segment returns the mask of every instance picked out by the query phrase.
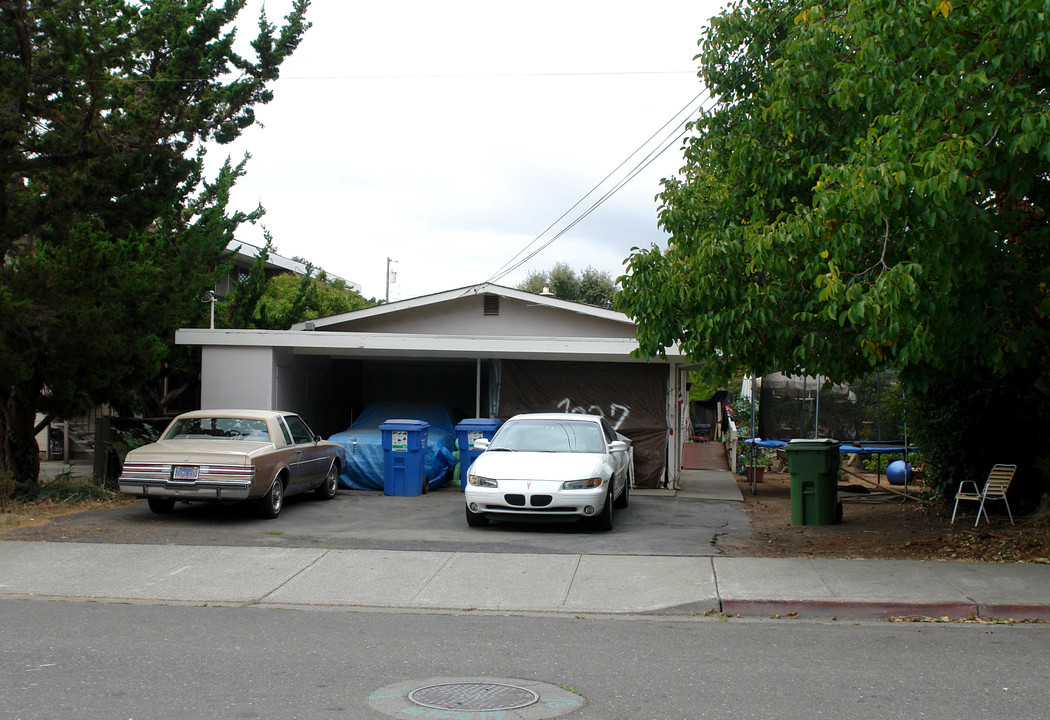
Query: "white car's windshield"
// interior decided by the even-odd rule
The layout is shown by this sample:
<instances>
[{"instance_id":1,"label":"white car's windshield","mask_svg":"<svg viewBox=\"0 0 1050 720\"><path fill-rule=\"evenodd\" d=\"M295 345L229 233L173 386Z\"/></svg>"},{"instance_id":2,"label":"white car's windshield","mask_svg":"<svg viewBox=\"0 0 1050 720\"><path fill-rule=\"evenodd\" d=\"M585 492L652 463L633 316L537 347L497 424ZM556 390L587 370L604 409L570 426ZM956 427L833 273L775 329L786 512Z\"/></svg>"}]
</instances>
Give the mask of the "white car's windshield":
<instances>
[{"instance_id":1,"label":"white car's windshield","mask_svg":"<svg viewBox=\"0 0 1050 720\"><path fill-rule=\"evenodd\" d=\"M605 444L601 429L596 423L588 421L573 421L532 419L509 422L500 429L489 446L489 450L505 450L535 452L556 452L605 453Z\"/></svg>"},{"instance_id":2,"label":"white car's windshield","mask_svg":"<svg viewBox=\"0 0 1050 720\"><path fill-rule=\"evenodd\" d=\"M263 442L269 442L269 436L265 420L222 417L194 417L177 419L165 434L164 439L227 439L231 438Z\"/></svg>"}]
</instances>

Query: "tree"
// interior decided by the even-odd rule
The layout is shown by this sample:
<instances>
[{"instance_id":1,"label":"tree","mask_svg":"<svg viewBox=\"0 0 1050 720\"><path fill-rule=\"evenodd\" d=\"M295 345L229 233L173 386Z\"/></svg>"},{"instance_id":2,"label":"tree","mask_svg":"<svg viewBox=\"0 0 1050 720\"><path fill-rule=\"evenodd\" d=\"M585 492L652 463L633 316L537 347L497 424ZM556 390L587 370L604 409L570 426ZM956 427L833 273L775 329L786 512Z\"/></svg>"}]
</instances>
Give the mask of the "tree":
<instances>
[{"instance_id":1,"label":"tree","mask_svg":"<svg viewBox=\"0 0 1050 720\"><path fill-rule=\"evenodd\" d=\"M324 270L300 277L285 273L269 278L260 307L260 317L271 317L270 329L286 329L297 323L318 318L332 316L375 305L374 301L370 302L340 279L330 280Z\"/></svg>"},{"instance_id":2,"label":"tree","mask_svg":"<svg viewBox=\"0 0 1050 720\"><path fill-rule=\"evenodd\" d=\"M660 197L659 222L670 234L667 248L634 249L618 306L638 321L641 352L655 355L674 342L715 374L728 375L736 368L806 372L846 381L873 369L895 367L907 388L922 392L953 380L1025 375L1029 388L1047 380L1050 300L1050 113L1048 107L1050 42L1043 0L961 3L945 0L911 3L759 0L736 3L713 21L701 41L700 75L718 104L693 125L680 176L666 180Z\"/></svg>"},{"instance_id":3,"label":"tree","mask_svg":"<svg viewBox=\"0 0 1050 720\"><path fill-rule=\"evenodd\" d=\"M135 403L134 389L158 373L175 328L201 312L200 294L226 271L227 247L237 226L262 214L227 212L230 187L244 171L244 163L226 165L212 181L203 177L204 142L229 143L255 121L254 107L273 98L268 87L305 32L308 0L297 0L280 30L260 16L251 59L235 52L233 25L246 0L167 0L145 4L126 0L56 0L46 2L0 1L0 427L0 472L12 475L21 490L35 483L39 469L34 434L35 411L72 415L104 402L119 407Z\"/></svg>"},{"instance_id":4,"label":"tree","mask_svg":"<svg viewBox=\"0 0 1050 720\"><path fill-rule=\"evenodd\" d=\"M676 341L691 355L724 367L803 369L843 379L887 363L910 367L913 383L953 370L960 355L994 372L1038 362L1047 348L1050 127L1047 100L1050 46L1041 1L1015 0L992 4L844 2L804 3L761 0L736 5L713 21L702 42L701 74L719 105L694 124L681 177L664 181L659 222L671 235L666 253L655 247L633 252L619 305L639 320L642 350L654 354Z\"/></svg>"},{"instance_id":5,"label":"tree","mask_svg":"<svg viewBox=\"0 0 1050 720\"><path fill-rule=\"evenodd\" d=\"M525 280L518 284L517 289L539 294L546 288L557 298L577 302L604 307L610 305L616 292L616 283L609 272L598 270L589 266L579 274L567 263L558 262L548 271L530 271Z\"/></svg>"}]
</instances>

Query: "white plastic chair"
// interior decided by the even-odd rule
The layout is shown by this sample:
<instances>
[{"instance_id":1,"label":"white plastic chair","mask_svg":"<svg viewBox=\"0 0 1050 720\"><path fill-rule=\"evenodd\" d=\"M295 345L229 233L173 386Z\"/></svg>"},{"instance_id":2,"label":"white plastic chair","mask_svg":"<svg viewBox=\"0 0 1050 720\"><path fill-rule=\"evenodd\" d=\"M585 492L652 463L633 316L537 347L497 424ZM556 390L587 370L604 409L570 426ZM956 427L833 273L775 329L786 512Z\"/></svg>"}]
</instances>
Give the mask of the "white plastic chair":
<instances>
[{"instance_id":1,"label":"white plastic chair","mask_svg":"<svg viewBox=\"0 0 1050 720\"><path fill-rule=\"evenodd\" d=\"M980 502L974 527L978 526L982 513L990 525L990 519L984 507L987 500L1002 500L1006 506L1011 525L1014 523L1007 499L1006 494L1016 470L1016 465L995 464L990 472L983 490L978 490L976 483L972 481L965 481L961 482L955 497L955 504L951 521L953 525L960 500ZM973 490L964 490L965 486L970 486Z\"/></svg>"}]
</instances>

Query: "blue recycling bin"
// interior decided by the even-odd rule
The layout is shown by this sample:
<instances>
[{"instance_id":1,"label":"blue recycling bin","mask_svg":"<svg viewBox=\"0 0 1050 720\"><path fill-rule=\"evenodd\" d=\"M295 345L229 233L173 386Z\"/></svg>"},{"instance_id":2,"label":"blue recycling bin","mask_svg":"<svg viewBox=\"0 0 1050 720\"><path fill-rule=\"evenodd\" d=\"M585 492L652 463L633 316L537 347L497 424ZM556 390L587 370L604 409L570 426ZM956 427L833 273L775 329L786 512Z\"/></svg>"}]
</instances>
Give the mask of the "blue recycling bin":
<instances>
[{"instance_id":1,"label":"blue recycling bin","mask_svg":"<svg viewBox=\"0 0 1050 720\"><path fill-rule=\"evenodd\" d=\"M497 419L477 418L463 420L455 426L460 454L459 460L460 474L460 487L461 491L465 488L467 471L473 462L483 451L473 449L474 441L480 438L491 439L503 421Z\"/></svg>"},{"instance_id":2,"label":"blue recycling bin","mask_svg":"<svg viewBox=\"0 0 1050 720\"><path fill-rule=\"evenodd\" d=\"M392 496L417 496L426 492L425 461L428 438L429 422L411 419L389 419L378 426L382 436L382 445L384 452L384 494Z\"/></svg>"}]
</instances>

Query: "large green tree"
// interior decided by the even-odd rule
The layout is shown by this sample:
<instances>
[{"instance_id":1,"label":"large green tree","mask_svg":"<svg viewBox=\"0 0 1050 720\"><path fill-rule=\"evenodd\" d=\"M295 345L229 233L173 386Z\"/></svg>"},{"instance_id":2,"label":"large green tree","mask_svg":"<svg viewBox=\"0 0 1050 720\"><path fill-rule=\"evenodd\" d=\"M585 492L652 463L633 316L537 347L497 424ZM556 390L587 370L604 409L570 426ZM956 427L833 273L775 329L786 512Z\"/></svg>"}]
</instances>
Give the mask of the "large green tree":
<instances>
[{"instance_id":1,"label":"large green tree","mask_svg":"<svg viewBox=\"0 0 1050 720\"><path fill-rule=\"evenodd\" d=\"M737 369L803 371L845 381L881 367L897 367L906 386L921 393L944 383L1025 376L1029 387L1046 385L1050 352L1050 92L1050 27L1045 0L904 1L866 0L758 0L735 3L711 23L700 42L700 76L715 101L692 127L680 176L665 181L660 197L659 222L671 234L667 247L633 250L618 306L638 321L641 352L655 355L674 342L717 375Z\"/></svg>"},{"instance_id":2,"label":"large green tree","mask_svg":"<svg viewBox=\"0 0 1050 720\"><path fill-rule=\"evenodd\" d=\"M671 235L666 252L654 247L633 252L619 305L638 320L642 351L655 354L676 341L691 356L724 368L804 370L837 378L856 377L869 368L890 364L911 368L910 379L917 383L956 369L961 357L994 373L1038 363L1046 356L1050 238L1047 213L1050 208L1050 27L1045 0L1002 0L969 3L866 0L811 2L759 0L735 4L712 22L701 41L700 76L718 102L694 124L680 177L664 181L659 222Z\"/></svg>"},{"instance_id":3,"label":"large green tree","mask_svg":"<svg viewBox=\"0 0 1050 720\"><path fill-rule=\"evenodd\" d=\"M255 122L255 107L273 98L269 86L309 25L304 19L309 0L296 0L280 29L261 16L248 55L236 50L234 24L246 0L158 0L149 4L125 0L1 0L0 13L0 469L22 486L36 482L38 467L34 430L35 411L73 415L100 403L132 403L134 389L158 373L176 327L201 311L200 294L225 270L226 248L238 224L256 219L262 210L247 214L227 212L228 193L245 166L227 163L214 179L203 177L204 143L228 143Z\"/></svg>"}]
</instances>

